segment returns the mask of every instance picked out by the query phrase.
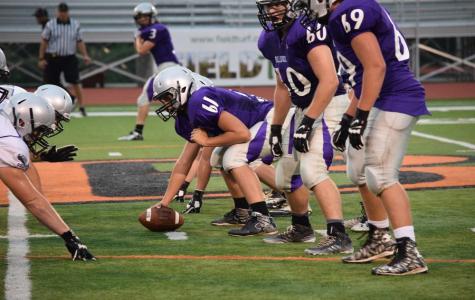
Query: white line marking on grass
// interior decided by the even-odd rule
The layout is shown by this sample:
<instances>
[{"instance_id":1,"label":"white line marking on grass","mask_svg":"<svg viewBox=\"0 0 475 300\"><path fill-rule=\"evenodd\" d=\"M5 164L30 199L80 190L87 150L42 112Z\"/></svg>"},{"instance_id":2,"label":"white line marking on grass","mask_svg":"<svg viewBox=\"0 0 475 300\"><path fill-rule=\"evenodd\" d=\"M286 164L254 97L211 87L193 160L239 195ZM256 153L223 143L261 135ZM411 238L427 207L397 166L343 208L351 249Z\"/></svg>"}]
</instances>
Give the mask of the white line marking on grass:
<instances>
[{"instance_id":1,"label":"white line marking on grass","mask_svg":"<svg viewBox=\"0 0 475 300\"><path fill-rule=\"evenodd\" d=\"M49 234L31 234L33 235L28 235L27 237L28 239L33 238L45 238L58 237L57 235ZM8 239L8 236L6 236L0 235L0 239Z\"/></svg>"},{"instance_id":2,"label":"white line marking on grass","mask_svg":"<svg viewBox=\"0 0 475 300\"><path fill-rule=\"evenodd\" d=\"M428 118L426 119L422 119L417 122L418 125L439 125L466 124L475 124L475 118L459 118L455 119L443 118L434 119L432 118Z\"/></svg>"},{"instance_id":3,"label":"white line marking on grass","mask_svg":"<svg viewBox=\"0 0 475 300\"><path fill-rule=\"evenodd\" d=\"M434 112L440 112L459 111L475 111L475 106L429 106L429 111Z\"/></svg>"},{"instance_id":4,"label":"white line marking on grass","mask_svg":"<svg viewBox=\"0 0 475 300\"><path fill-rule=\"evenodd\" d=\"M471 228L471 231L475 233L475 228Z\"/></svg>"},{"instance_id":5,"label":"white line marking on grass","mask_svg":"<svg viewBox=\"0 0 475 300\"><path fill-rule=\"evenodd\" d=\"M188 238L186 232L179 232L173 231L171 232L165 232L165 234L168 238L170 240L187 240Z\"/></svg>"},{"instance_id":6,"label":"white line marking on grass","mask_svg":"<svg viewBox=\"0 0 475 300\"><path fill-rule=\"evenodd\" d=\"M88 110L87 115L90 117L129 117L136 116L137 112L136 111L132 111L112 112L89 112ZM73 117L78 118L82 118L82 116L79 112L75 112L70 115ZM153 111L148 113L148 116L157 116L157 114ZM167 115L167 112L163 114Z\"/></svg>"},{"instance_id":7,"label":"white line marking on grass","mask_svg":"<svg viewBox=\"0 0 475 300\"><path fill-rule=\"evenodd\" d=\"M473 144L465 142L455 140L437 136L423 133L415 131L412 131L412 135L428 139L435 140L441 142L450 144L457 145L470 149L475 149L475 144Z\"/></svg>"},{"instance_id":8,"label":"white line marking on grass","mask_svg":"<svg viewBox=\"0 0 475 300\"><path fill-rule=\"evenodd\" d=\"M327 230L325 229L321 230L314 230L314 232L324 237L328 236L327 235Z\"/></svg>"},{"instance_id":9,"label":"white line marking on grass","mask_svg":"<svg viewBox=\"0 0 475 300\"><path fill-rule=\"evenodd\" d=\"M29 277L30 265L29 261L26 257L29 251L28 238L29 234L25 225L26 221L26 210L16 197L9 191L8 197L9 201L8 220L8 238L9 242L7 254L7 268L5 282L5 297L7 300L20 299L31 299L31 282Z\"/></svg>"},{"instance_id":10,"label":"white line marking on grass","mask_svg":"<svg viewBox=\"0 0 475 300\"><path fill-rule=\"evenodd\" d=\"M122 155L122 153L120 152L110 152L107 154L111 157L121 157Z\"/></svg>"}]
</instances>

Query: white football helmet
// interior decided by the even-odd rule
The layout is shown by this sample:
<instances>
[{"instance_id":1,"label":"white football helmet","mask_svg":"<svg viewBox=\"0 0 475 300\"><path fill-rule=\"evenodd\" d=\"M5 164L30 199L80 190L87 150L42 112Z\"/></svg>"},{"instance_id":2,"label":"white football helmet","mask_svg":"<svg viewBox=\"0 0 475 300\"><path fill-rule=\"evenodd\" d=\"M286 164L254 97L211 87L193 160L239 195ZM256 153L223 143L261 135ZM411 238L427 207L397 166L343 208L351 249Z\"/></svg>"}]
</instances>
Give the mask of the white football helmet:
<instances>
[{"instance_id":1,"label":"white football helmet","mask_svg":"<svg viewBox=\"0 0 475 300\"><path fill-rule=\"evenodd\" d=\"M19 93L23 93L27 92L26 90L20 87L12 85L0 85L0 103L1 103L7 100L11 97Z\"/></svg>"},{"instance_id":2,"label":"white football helmet","mask_svg":"<svg viewBox=\"0 0 475 300\"><path fill-rule=\"evenodd\" d=\"M181 66L173 66L162 71L154 78L153 85L153 100L158 101L163 104L156 110L157 115L165 121L166 121L172 117L175 118L178 111L182 110L193 92L197 90L199 87L196 79L198 79L197 74L186 68ZM206 84L205 80L201 80L200 84Z\"/></svg>"},{"instance_id":3,"label":"white football helmet","mask_svg":"<svg viewBox=\"0 0 475 300\"><path fill-rule=\"evenodd\" d=\"M71 112L73 108L73 103L71 98L67 91L60 87L55 85L47 84L38 87L34 94L41 97L47 101L55 109L56 121L56 128L54 132L47 137L50 137L56 135L63 131L63 127L62 122L70 122Z\"/></svg>"},{"instance_id":4,"label":"white football helmet","mask_svg":"<svg viewBox=\"0 0 475 300\"><path fill-rule=\"evenodd\" d=\"M302 20L302 25L306 27L306 28L311 27L311 29L316 30L316 22L317 22L327 26L329 18L330 12L330 7L336 2L341 0L296 0L292 6L294 11L297 10L302 10L305 16Z\"/></svg>"},{"instance_id":5,"label":"white football helmet","mask_svg":"<svg viewBox=\"0 0 475 300\"><path fill-rule=\"evenodd\" d=\"M55 127L55 112L52 106L42 98L32 93L25 92L17 94L11 97L8 105L10 109L4 110L15 128L28 146L31 152L36 155L37 155L49 147L49 143L43 138L54 131Z\"/></svg>"},{"instance_id":6,"label":"white football helmet","mask_svg":"<svg viewBox=\"0 0 475 300\"><path fill-rule=\"evenodd\" d=\"M0 80L2 80L2 81L7 79L10 73L9 69L7 65L6 57L2 49L0 47Z\"/></svg>"},{"instance_id":7,"label":"white football helmet","mask_svg":"<svg viewBox=\"0 0 475 300\"><path fill-rule=\"evenodd\" d=\"M156 17L158 14L156 7L153 4L145 2L143 3L141 3L136 6L135 7L133 13L134 18L137 22L137 20L141 15L146 15L151 17L152 19Z\"/></svg>"}]
</instances>

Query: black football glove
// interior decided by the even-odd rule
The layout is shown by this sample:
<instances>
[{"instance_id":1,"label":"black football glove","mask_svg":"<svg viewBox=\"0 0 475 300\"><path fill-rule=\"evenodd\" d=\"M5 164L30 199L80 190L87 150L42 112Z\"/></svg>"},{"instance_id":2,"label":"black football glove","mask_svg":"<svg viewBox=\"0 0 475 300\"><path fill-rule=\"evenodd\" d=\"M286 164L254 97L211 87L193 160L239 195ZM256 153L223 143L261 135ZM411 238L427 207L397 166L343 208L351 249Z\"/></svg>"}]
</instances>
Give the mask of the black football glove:
<instances>
[{"instance_id":1,"label":"black football glove","mask_svg":"<svg viewBox=\"0 0 475 300\"><path fill-rule=\"evenodd\" d=\"M345 113L342 118L339 124L339 128L335 130L332 136L331 143L332 141L332 147L336 150L342 152L344 152L346 148L346 141L348 137L349 133L349 130L353 117Z\"/></svg>"},{"instance_id":2,"label":"black football glove","mask_svg":"<svg viewBox=\"0 0 475 300\"><path fill-rule=\"evenodd\" d=\"M77 154L78 149L76 146L72 145L68 145L60 148L56 148L56 146L53 146L48 150L40 154L40 159L43 161L53 162L57 162L72 161Z\"/></svg>"},{"instance_id":3,"label":"black football glove","mask_svg":"<svg viewBox=\"0 0 475 300\"><path fill-rule=\"evenodd\" d=\"M365 111L363 110L357 109L355 117L351 123L349 130L349 138L351 146L356 149L359 150L364 146L363 139L364 130L365 130L367 124L367 120L369 113L369 111Z\"/></svg>"},{"instance_id":4,"label":"black football glove","mask_svg":"<svg viewBox=\"0 0 475 300\"><path fill-rule=\"evenodd\" d=\"M294 142L294 146L297 151L304 153L308 152L310 147L309 143L310 137L312 131L312 127L315 121L316 120L307 116L304 116L297 130L294 134L293 136Z\"/></svg>"},{"instance_id":5,"label":"black football glove","mask_svg":"<svg viewBox=\"0 0 475 300\"><path fill-rule=\"evenodd\" d=\"M282 129L282 125L271 125L270 130L269 143L271 152L274 157L280 157L283 155L282 142L282 135L281 133Z\"/></svg>"},{"instance_id":6,"label":"black football glove","mask_svg":"<svg viewBox=\"0 0 475 300\"><path fill-rule=\"evenodd\" d=\"M88 251L87 246L83 244L80 240L72 231L64 232L61 236L65 242L66 247L70 253L73 261L78 260L86 261L91 260L96 260L96 259L93 254Z\"/></svg>"}]
</instances>

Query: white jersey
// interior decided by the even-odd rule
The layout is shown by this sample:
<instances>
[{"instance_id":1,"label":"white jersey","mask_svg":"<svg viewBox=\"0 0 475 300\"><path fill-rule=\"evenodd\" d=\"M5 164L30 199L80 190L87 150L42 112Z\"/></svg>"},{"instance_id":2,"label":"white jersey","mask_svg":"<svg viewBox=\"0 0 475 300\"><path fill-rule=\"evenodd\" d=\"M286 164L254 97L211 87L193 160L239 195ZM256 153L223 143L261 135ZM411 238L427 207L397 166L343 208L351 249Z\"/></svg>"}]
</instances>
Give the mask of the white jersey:
<instances>
[{"instance_id":1,"label":"white jersey","mask_svg":"<svg viewBox=\"0 0 475 300\"><path fill-rule=\"evenodd\" d=\"M27 92L27 91L20 87L12 85L0 85L0 110L1 110L5 107L8 102L9 104L9 99L13 96L17 94Z\"/></svg>"},{"instance_id":2,"label":"white jersey","mask_svg":"<svg viewBox=\"0 0 475 300\"><path fill-rule=\"evenodd\" d=\"M10 120L0 111L0 167L12 167L27 170L29 166L30 162L29 150L26 144L13 126Z\"/></svg>"}]
</instances>

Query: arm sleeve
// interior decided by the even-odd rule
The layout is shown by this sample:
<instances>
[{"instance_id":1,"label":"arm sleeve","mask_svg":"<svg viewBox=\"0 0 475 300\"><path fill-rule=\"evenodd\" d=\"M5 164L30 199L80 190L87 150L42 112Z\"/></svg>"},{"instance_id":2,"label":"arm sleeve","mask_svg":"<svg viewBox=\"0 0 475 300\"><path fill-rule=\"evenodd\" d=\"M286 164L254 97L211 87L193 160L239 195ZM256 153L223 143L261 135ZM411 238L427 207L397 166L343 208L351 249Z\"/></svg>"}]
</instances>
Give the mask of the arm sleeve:
<instances>
[{"instance_id":1,"label":"arm sleeve","mask_svg":"<svg viewBox=\"0 0 475 300\"><path fill-rule=\"evenodd\" d=\"M325 45L331 45L331 39L329 35L328 29L324 26L318 24L317 32L311 33L304 28L301 32L301 38L299 39L300 43L299 47L302 51L303 57L307 57L308 53L314 48L318 46Z\"/></svg>"},{"instance_id":2,"label":"arm sleeve","mask_svg":"<svg viewBox=\"0 0 475 300\"><path fill-rule=\"evenodd\" d=\"M191 104L188 110L191 112L190 117L190 121L193 128L201 128L205 130L210 134L214 135L219 133L220 131L218 124L219 118L221 114L224 109L220 100L218 99L214 99L208 96L204 95L200 95L200 97L195 99L189 104Z\"/></svg>"}]
</instances>

